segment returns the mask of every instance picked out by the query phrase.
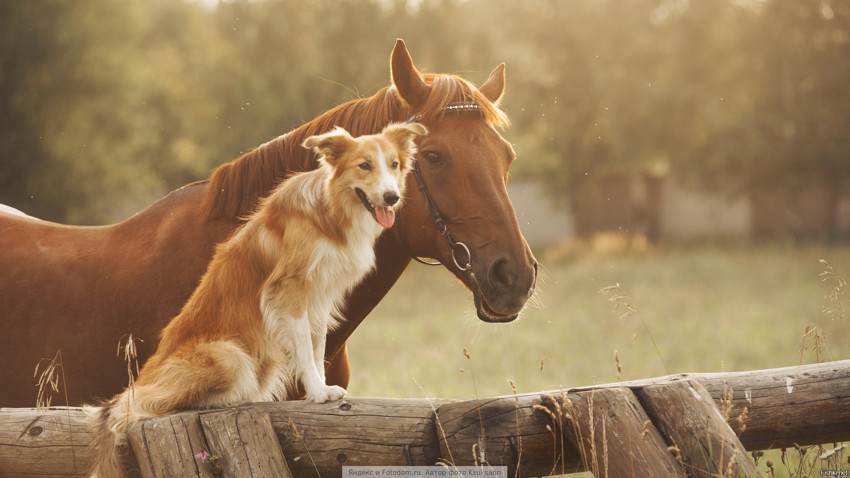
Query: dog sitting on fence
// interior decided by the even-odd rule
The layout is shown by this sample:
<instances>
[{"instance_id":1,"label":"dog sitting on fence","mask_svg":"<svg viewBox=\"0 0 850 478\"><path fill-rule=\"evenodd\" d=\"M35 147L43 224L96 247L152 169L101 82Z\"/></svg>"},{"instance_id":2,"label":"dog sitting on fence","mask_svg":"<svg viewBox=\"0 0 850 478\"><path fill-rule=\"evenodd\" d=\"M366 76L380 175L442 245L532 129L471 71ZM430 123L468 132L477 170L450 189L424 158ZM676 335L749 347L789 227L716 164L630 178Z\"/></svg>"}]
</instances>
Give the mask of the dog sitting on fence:
<instances>
[{"instance_id":1,"label":"dog sitting on fence","mask_svg":"<svg viewBox=\"0 0 850 478\"><path fill-rule=\"evenodd\" d=\"M334 318L346 295L374 265L374 244L381 231L392 226L416 150L414 138L428 132L419 122L388 125L380 134L354 138L341 128L307 139L302 145L319 153L319 169L297 174L282 182L227 242L220 244L201 282L179 314L165 328L156 353L145 364L133 386L100 406L86 409L94 435L92 476L107 478L122 476L119 448L125 444L127 429L138 420L186 409L235 406L243 403L297 398L299 382L308 400L320 403L343 398L347 390L325 383L324 352L327 331L337 325Z\"/></svg>"}]
</instances>

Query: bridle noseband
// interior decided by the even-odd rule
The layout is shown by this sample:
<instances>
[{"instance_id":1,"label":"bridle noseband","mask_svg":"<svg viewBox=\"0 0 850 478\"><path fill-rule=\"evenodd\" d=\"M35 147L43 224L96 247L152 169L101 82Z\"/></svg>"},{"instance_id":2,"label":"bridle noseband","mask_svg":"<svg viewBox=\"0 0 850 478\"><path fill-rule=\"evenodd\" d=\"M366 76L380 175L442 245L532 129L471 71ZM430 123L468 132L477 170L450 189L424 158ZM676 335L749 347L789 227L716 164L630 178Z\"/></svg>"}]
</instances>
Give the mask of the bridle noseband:
<instances>
[{"instance_id":1,"label":"bridle noseband","mask_svg":"<svg viewBox=\"0 0 850 478\"><path fill-rule=\"evenodd\" d=\"M449 245L453 262L460 271L472 274L472 258L470 250L467 245L455 239L449 230L429 191L416 161L413 166L412 172L422 195L426 208L432 217L440 233ZM451 103L445 107L445 112L476 112L480 111L478 104L471 102L464 102L460 103ZM431 266L439 266L441 262L432 262L424 260L412 253L402 229L399 224L398 232L401 243L411 257L417 262ZM421 120L421 114L417 113L410 117L406 122L414 122ZM466 255L462 266L456 253L459 249Z\"/></svg>"}]
</instances>

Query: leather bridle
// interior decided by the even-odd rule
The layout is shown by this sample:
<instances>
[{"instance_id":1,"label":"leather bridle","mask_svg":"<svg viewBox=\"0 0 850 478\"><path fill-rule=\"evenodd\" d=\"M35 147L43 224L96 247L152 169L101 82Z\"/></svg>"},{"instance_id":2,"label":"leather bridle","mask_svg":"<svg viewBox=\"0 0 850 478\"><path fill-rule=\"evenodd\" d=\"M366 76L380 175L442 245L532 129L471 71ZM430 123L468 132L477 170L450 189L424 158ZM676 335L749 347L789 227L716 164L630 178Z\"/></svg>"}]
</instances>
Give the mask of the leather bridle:
<instances>
[{"instance_id":1,"label":"leather bridle","mask_svg":"<svg viewBox=\"0 0 850 478\"><path fill-rule=\"evenodd\" d=\"M469 247L462 242L456 240L450 232L446 222L436 205L425 182L418 165L418 161L414 161L412 172L422 195L424 203L439 231L450 247L452 260L461 273L465 273L468 280L468 286L472 292L476 309L481 320L492 323L507 322L514 320L517 316L491 317L484 309L485 302L482 297L482 291L472 267L473 259ZM440 265L440 262L429 262L413 254L409 246L401 225L401 215L396 222L396 227L401 244L411 258L420 263L432 266ZM445 112L481 112L477 103L468 102L462 103L451 103L445 108ZM406 121L410 122L421 120L421 114L415 114ZM466 256L459 260L458 251Z\"/></svg>"},{"instance_id":2,"label":"leather bridle","mask_svg":"<svg viewBox=\"0 0 850 478\"><path fill-rule=\"evenodd\" d=\"M468 272L472 277L472 258L470 250L466 244L455 239L449 230L445 220L436 205L425 182L418 165L418 161L414 161L412 172L422 195L424 203L439 231L450 247L453 264L462 272ZM403 247L414 260L425 265L434 266L440 265L440 263L427 261L412 253L401 226L398 225L398 234ZM479 111L479 106L471 101L461 103L452 103L446 106L445 111L450 112ZM414 122L421 119L421 114L414 114L406 122ZM458 260L457 251L461 251L464 256L462 263Z\"/></svg>"}]
</instances>

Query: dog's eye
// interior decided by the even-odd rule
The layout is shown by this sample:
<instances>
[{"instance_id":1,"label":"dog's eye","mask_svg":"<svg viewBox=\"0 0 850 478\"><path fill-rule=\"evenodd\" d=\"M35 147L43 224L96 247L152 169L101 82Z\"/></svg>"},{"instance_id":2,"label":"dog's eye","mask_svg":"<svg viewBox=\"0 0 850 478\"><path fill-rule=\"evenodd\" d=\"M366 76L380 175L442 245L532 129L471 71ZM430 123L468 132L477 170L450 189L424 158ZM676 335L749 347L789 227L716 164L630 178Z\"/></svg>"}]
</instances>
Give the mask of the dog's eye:
<instances>
[{"instance_id":1,"label":"dog's eye","mask_svg":"<svg viewBox=\"0 0 850 478\"><path fill-rule=\"evenodd\" d=\"M398 169L400 164L398 161L393 161L391 165L392 169Z\"/></svg>"},{"instance_id":2,"label":"dog's eye","mask_svg":"<svg viewBox=\"0 0 850 478\"><path fill-rule=\"evenodd\" d=\"M372 168L371 164L367 162L362 162L364 163L360 163L358 166L361 170L368 171L372 170Z\"/></svg>"}]
</instances>

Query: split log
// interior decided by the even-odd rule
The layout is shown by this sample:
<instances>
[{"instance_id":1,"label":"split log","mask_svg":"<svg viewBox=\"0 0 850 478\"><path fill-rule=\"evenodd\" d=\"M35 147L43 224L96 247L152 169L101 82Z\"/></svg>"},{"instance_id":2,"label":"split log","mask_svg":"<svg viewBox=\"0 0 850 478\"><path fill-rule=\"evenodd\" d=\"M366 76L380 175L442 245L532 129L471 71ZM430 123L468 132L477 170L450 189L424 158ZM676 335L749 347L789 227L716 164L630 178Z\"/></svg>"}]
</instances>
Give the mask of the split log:
<instances>
[{"instance_id":1,"label":"split log","mask_svg":"<svg viewBox=\"0 0 850 478\"><path fill-rule=\"evenodd\" d=\"M677 477L683 476L682 468L670 452L667 444L659 431L653 424L631 390L627 388L610 388L565 394L562 400L549 404L550 411L554 410L553 418L560 418L560 431L578 451L586 468L599 478L636 476Z\"/></svg>"},{"instance_id":2,"label":"split log","mask_svg":"<svg viewBox=\"0 0 850 478\"><path fill-rule=\"evenodd\" d=\"M706 389L696 381L680 381L650 385L642 388L637 392L644 410L651 418L654 425L659 428L687 470L688 475L696 478L727 477L761 477L753 462ZM652 474L650 476L673 476Z\"/></svg>"}]
</instances>

